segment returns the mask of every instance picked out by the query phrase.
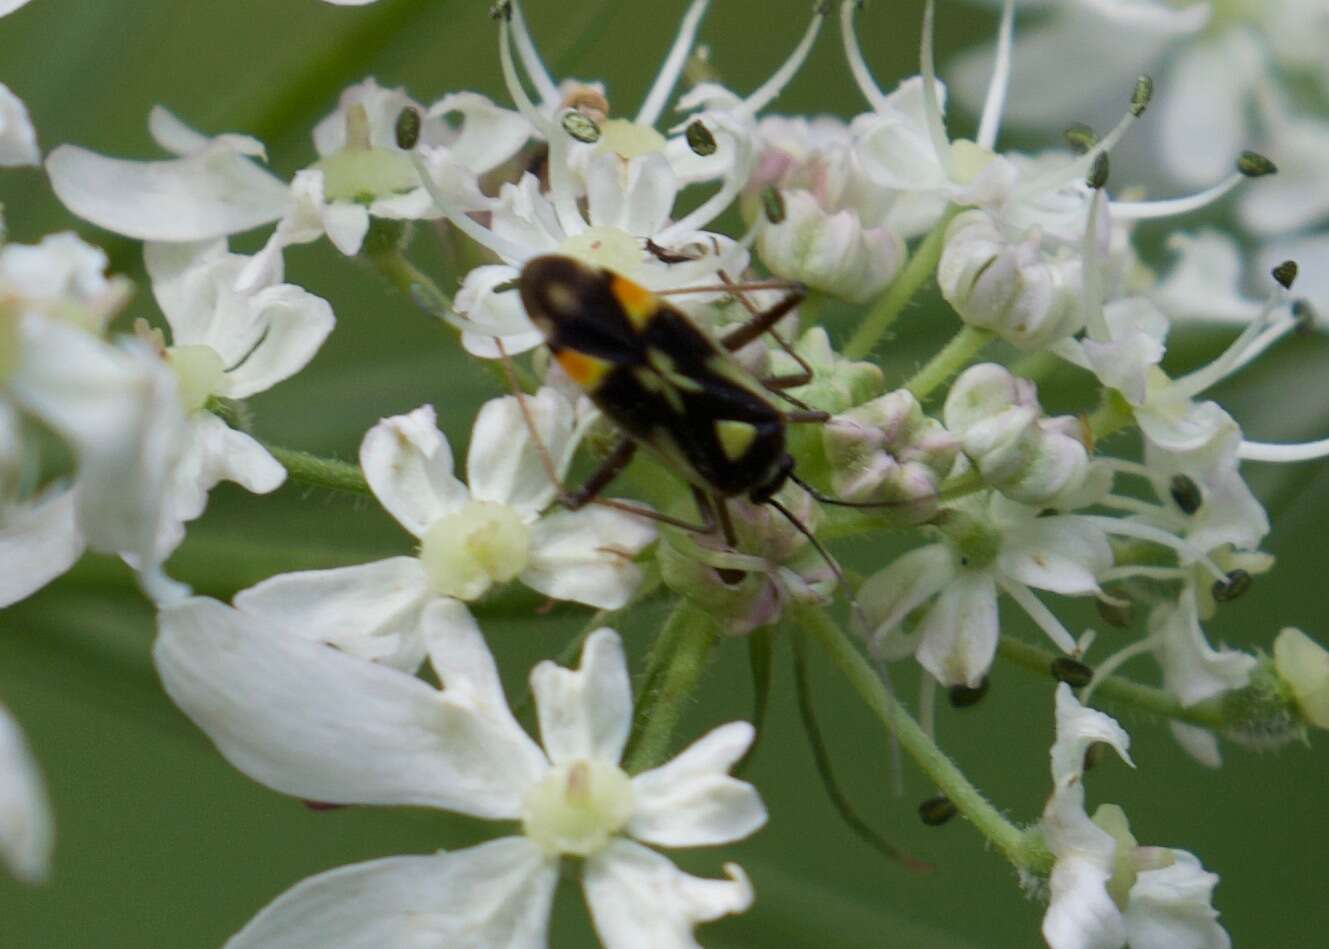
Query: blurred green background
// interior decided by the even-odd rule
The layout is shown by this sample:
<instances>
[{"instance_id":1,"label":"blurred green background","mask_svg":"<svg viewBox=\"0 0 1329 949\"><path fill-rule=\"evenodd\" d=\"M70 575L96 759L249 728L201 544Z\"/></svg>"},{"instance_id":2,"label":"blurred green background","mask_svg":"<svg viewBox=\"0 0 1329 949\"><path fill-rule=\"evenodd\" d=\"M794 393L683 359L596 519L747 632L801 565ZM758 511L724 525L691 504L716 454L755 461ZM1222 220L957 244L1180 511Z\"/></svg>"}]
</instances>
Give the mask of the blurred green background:
<instances>
[{"instance_id":1,"label":"blurred green background","mask_svg":"<svg viewBox=\"0 0 1329 949\"><path fill-rule=\"evenodd\" d=\"M464 846L506 830L433 812L351 808L317 813L252 783L229 767L162 695L149 659L153 616L117 563L89 557L73 574L0 616L0 695L23 724L47 777L58 820L58 845L51 884L31 890L0 876L0 947L208 947L218 945L266 903L301 878L351 861ZM96 0L39 0L0 23L0 78L29 104L44 151L68 141L127 158L157 155L144 126L149 107L160 102L203 131L245 131L266 140L273 168L289 175L314 158L307 130L332 107L342 86L370 75L428 102L451 90L475 89L506 103L496 59L496 33L483 0L385 0L365 8L336 8L314 0ZM836 817L817 781L794 708L787 642L778 643L774 706L751 774L772 811L769 827L732 851L683 855L686 868L714 876L724 858L742 862L759 891L754 911L699 931L707 946L1037 946L1041 904L1023 897L1013 873L961 820L934 830L920 825L914 808L934 790L908 767L903 798L892 795L887 746L876 724L819 655L814 680L822 726L846 787L870 823L938 869L913 876L861 844ZM1124 714L1138 770L1107 762L1091 778L1089 803L1120 802L1141 841L1189 848L1223 878L1215 899L1236 946L1323 946L1328 926L1329 822L1320 816L1329 764L1324 742L1261 755L1227 745L1224 769L1210 772L1184 757L1158 723ZM479 401L497 394L491 377L460 357L455 343L365 270L321 243L288 252L288 277L334 302L340 325L311 367L297 379L253 400L259 433L276 443L351 459L363 433L376 419L432 401L457 446ZM200 591L222 596L279 570L357 562L408 550L407 536L373 505L292 484L264 499L222 486L171 566ZM1209 627L1212 639L1266 647L1282 625L1298 625L1323 638L1329 467L1250 471L1277 524L1269 545L1281 564ZM992 799L1021 822L1037 817L1047 791L1053 683L999 663L988 700L973 710L939 712L940 740ZM639 103L683 11L684 1L527 0L532 31L556 74L605 79L620 110ZM1329 344L1300 337L1217 394L1254 437L1271 440L1317 437L1329 429ZM787 55L807 23L807 0L717 0L701 32L725 81L739 91L753 89ZM570 607L539 618L534 597L511 596L482 615L513 695L535 660L558 652L586 614ZM5 170L0 189L11 238L25 242L69 226L110 250L116 268L141 278L140 248L69 218L37 170ZM828 26L806 68L777 104L780 111L853 114L865 108L847 75L835 26ZM916 70L920 1L872 4L862 18L865 50L884 85ZM745 643L726 641L680 731L681 740L751 711ZM891 380L905 376L954 325L937 309L915 308L883 358ZM940 3L941 56L991 34L991 17L963 3ZM578 889L565 885L555 912L555 946L592 945ZM1217 351L1222 336L1179 332L1171 358L1181 362ZM624 633L637 657L663 614L650 607ZM860 571L884 563L889 549L858 543L841 552ZM1094 622L1081 603L1063 612L1074 629ZM412 255L427 264L437 244L422 232ZM146 288L128 314L156 316ZM1050 405L1073 408L1075 393L1050 394ZM1035 634L1012 612L1006 628Z\"/></svg>"}]
</instances>

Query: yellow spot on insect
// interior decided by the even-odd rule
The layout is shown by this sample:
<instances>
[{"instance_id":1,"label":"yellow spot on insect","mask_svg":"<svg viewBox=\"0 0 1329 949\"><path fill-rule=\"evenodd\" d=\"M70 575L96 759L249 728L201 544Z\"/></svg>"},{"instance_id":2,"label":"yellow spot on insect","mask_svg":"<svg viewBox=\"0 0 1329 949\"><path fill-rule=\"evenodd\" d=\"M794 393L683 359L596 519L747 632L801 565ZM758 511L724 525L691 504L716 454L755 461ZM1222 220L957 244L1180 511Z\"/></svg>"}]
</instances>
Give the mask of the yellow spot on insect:
<instances>
[{"instance_id":1,"label":"yellow spot on insect","mask_svg":"<svg viewBox=\"0 0 1329 949\"><path fill-rule=\"evenodd\" d=\"M659 309L660 305L657 297L647 289L619 275L614 275L611 280L611 292L624 311L633 327L640 331L650 322Z\"/></svg>"},{"instance_id":2,"label":"yellow spot on insect","mask_svg":"<svg viewBox=\"0 0 1329 949\"><path fill-rule=\"evenodd\" d=\"M737 462L748 450L756 438L757 432L756 427L749 423L736 420L720 420L714 423L717 438L726 457L731 461Z\"/></svg>"},{"instance_id":3,"label":"yellow spot on insect","mask_svg":"<svg viewBox=\"0 0 1329 949\"><path fill-rule=\"evenodd\" d=\"M570 349L563 349L556 353L555 357L560 366L570 379L585 391L593 392L603 378L613 367L610 362Z\"/></svg>"}]
</instances>

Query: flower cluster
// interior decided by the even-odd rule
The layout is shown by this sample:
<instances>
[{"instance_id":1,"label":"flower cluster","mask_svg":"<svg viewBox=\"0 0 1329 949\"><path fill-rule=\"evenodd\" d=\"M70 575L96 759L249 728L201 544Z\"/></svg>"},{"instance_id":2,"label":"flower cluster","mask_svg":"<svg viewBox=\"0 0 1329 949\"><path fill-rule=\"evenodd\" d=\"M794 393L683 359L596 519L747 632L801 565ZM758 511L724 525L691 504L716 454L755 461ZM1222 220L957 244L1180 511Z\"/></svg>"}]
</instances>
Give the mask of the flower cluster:
<instances>
[{"instance_id":1,"label":"flower cluster","mask_svg":"<svg viewBox=\"0 0 1329 949\"><path fill-rule=\"evenodd\" d=\"M1298 629L1283 629L1265 653L1212 645L1204 626L1274 564L1260 546L1273 527L1242 466L1329 456L1329 441L1289 445L1258 442L1208 392L1329 310L1306 297L1284 235L1324 223L1329 183L1318 158L1329 131L1298 96L1329 93L1320 50L1329 21L1315 4L1062 3L1017 38L1015 0L1004 0L995 51L957 64L958 97L981 105L975 137L961 137L933 56L934 0L925 3L918 73L884 90L858 38L861 3L818 3L800 40L762 85L742 93L719 84L694 49L709 0L694 0L639 110L620 115L604 83L551 75L515 0L496 4L497 64L510 104L461 90L428 105L370 78L351 86L312 131L314 160L288 178L269 171L263 144L244 133L203 134L159 106L147 126L169 158L130 162L65 143L42 158L24 104L0 85L0 164L42 164L61 203L82 220L140 242L158 318L115 326L130 297L102 252L68 232L0 249L0 606L24 599L72 567L85 550L122 557L159 613L154 659L166 693L240 772L288 796L329 804L426 806L515 825L515 833L463 850L377 860L320 873L277 897L228 946L545 946L559 872L576 875L605 946L693 947L697 925L750 908L755 889L733 862L719 879L688 875L654 849L730 845L768 820L758 789L730 773L752 750L760 722L721 724L670 759L673 725L720 634L822 637L887 728L1048 905L1041 932L1052 949L1230 945L1211 900L1218 878L1187 851L1138 845L1120 807L1085 808L1086 753L1101 743L1129 762L1127 733L1091 701L1142 695L1201 764L1221 765L1220 740L1272 748L1329 725L1329 653ZM356 467L260 442L246 400L301 372L335 329L332 305L284 278L287 249L325 236L338 251L380 272L507 383L470 421L463 479L441 424L460 421L447 403L384 417L364 434ZM196 595L165 566L221 480L264 495L290 480L365 495L410 534L400 555L352 566L274 574L223 601ZM942 758L931 733L935 687L973 702L1003 653L1057 676L1051 793L1035 825L1013 827ZM488 608L514 584L591 615L573 668L543 660L529 675L539 743L509 707L485 632ZM50 861L51 821L30 751L0 707L0 853L18 877L39 880ZM820 35L836 26L864 111L850 119L772 113ZM907 380L892 380L874 353L935 284L928 317L955 334ZM1159 129L1165 179L1201 191L1153 201L1117 184L1119 145L1142 123ZM1119 114L1105 135L1076 124L1062 146L1034 152L1001 147L1003 120L1065 122L1087 96L1104 91ZM635 705L616 618L651 598L673 606ZM1167 346L1174 322L1231 323L1237 334L1211 362L1181 370ZM407 258L422 222L460 249L454 297ZM860 576L840 567L833 541L892 535L897 555ZM1062 597L1083 599L1130 638L1113 651L1057 614ZM1238 215L1262 250L1195 223L1233 191ZM915 663L922 672L920 726L889 687L890 663ZM1134 231L1143 220L1173 225L1171 266L1151 266ZM1072 82L1048 81L1043 68L1073 45L1084 59ZM1151 655L1160 686L1123 685L1118 669ZM1052 375L1093 396L1053 415ZM1302 269L1329 253L1323 233L1294 238ZM1026 644L1001 601L1012 602L1053 649ZM269 227L253 255L231 252L229 237ZM828 618L838 599L847 605L852 641ZM1267 257L1268 276L1247 284L1246 260ZM1260 135L1280 164L1246 149Z\"/></svg>"}]
</instances>

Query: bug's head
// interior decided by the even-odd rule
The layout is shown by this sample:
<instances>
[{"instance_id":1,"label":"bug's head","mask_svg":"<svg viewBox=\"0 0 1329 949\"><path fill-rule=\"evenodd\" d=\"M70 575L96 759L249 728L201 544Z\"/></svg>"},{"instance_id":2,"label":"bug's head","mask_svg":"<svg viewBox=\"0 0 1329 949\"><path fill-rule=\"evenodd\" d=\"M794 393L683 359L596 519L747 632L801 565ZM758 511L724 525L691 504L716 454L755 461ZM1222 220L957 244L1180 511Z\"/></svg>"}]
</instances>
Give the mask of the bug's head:
<instances>
[{"instance_id":1,"label":"bug's head","mask_svg":"<svg viewBox=\"0 0 1329 949\"><path fill-rule=\"evenodd\" d=\"M547 337L552 336L558 325L571 321L584 313L588 296L603 282L600 272L571 257L559 255L546 255L533 258L526 262L521 271L518 282L523 305L530 320Z\"/></svg>"}]
</instances>

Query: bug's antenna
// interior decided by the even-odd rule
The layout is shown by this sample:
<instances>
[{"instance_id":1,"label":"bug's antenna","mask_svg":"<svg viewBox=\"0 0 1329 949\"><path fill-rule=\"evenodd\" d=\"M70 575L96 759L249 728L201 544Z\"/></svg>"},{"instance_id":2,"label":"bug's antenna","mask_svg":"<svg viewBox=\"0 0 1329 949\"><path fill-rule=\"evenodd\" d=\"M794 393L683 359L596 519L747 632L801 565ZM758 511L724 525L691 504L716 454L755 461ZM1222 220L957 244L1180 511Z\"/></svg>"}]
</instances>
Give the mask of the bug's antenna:
<instances>
[{"instance_id":1,"label":"bug's antenna","mask_svg":"<svg viewBox=\"0 0 1329 949\"><path fill-rule=\"evenodd\" d=\"M836 506L861 509L900 509L918 505L931 501L938 500L938 495L932 495L906 500L884 501L851 501L830 496L821 492L791 471L787 476L820 503Z\"/></svg>"}]
</instances>

